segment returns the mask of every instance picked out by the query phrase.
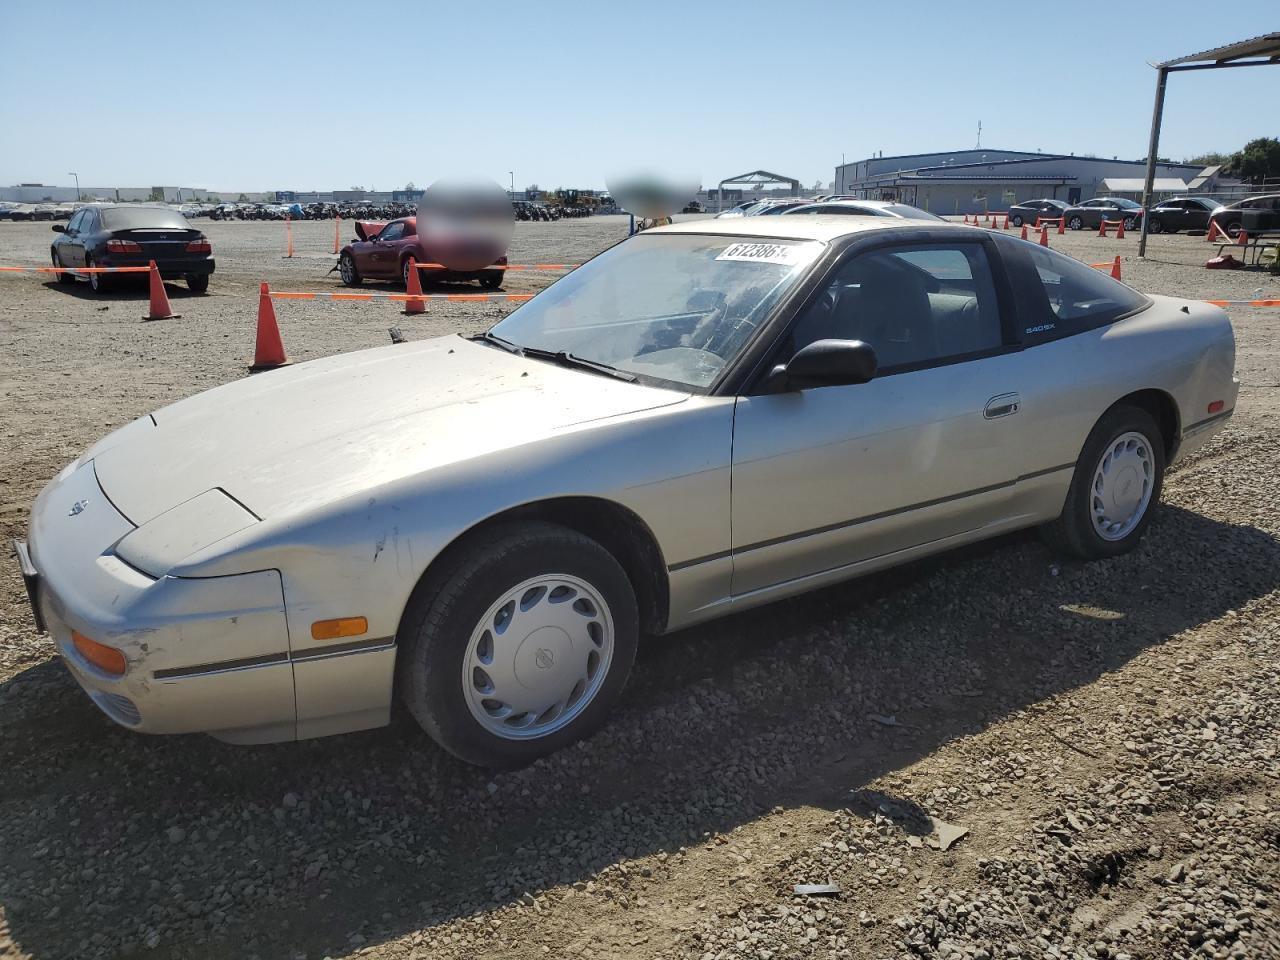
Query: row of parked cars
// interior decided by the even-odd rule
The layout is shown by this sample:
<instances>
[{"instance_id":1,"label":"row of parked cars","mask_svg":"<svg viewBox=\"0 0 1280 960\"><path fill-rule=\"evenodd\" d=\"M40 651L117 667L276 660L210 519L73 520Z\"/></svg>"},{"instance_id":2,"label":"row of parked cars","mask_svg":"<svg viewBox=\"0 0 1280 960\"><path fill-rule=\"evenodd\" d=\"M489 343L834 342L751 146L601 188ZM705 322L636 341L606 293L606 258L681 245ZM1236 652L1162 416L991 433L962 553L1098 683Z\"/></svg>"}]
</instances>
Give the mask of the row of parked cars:
<instances>
[{"instance_id":1,"label":"row of parked cars","mask_svg":"<svg viewBox=\"0 0 1280 960\"><path fill-rule=\"evenodd\" d=\"M1126 230L1139 226L1146 216L1149 233L1176 233L1183 230L1205 231L1213 221L1219 230L1234 239L1242 229L1253 232L1280 230L1280 193L1247 198L1225 205L1213 197L1165 198L1146 212L1142 206L1128 199L1115 197L1097 198L1073 205L1057 199L1044 198L1010 206L1008 213L1011 225L1018 226L1041 219L1053 220L1064 218L1069 229L1098 228L1103 218L1110 222L1123 221Z\"/></svg>"}]
</instances>

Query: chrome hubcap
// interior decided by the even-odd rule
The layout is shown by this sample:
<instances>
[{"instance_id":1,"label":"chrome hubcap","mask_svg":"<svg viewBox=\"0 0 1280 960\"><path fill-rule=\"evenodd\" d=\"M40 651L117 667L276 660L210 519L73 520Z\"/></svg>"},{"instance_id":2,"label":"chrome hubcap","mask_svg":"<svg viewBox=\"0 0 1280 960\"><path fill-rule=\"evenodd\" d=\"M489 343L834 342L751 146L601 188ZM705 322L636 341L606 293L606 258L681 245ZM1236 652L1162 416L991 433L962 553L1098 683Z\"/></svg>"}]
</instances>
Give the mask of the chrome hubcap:
<instances>
[{"instance_id":1,"label":"chrome hubcap","mask_svg":"<svg viewBox=\"0 0 1280 960\"><path fill-rule=\"evenodd\" d=\"M472 632L464 659L461 679L471 714L486 731L505 739L519 740L543 737L571 723L596 696L607 674L614 646L614 627L610 611L598 591L585 581L569 575L549 574L532 578L512 588L491 605Z\"/></svg>"},{"instance_id":2,"label":"chrome hubcap","mask_svg":"<svg viewBox=\"0 0 1280 960\"><path fill-rule=\"evenodd\" d=\"M340 276L344 283L350 283L353 275L352 263L350 258L345 256L340 259Z\"/></svg>"},{"instance_id":3,"label":"chrome hubcap","mask_svg":"<svg viewBox=\"0 0 1280 960\"><path fill-rule=\"evenodd\" d=\"M1128 535L1141 520L1149 505L1154 483L1155 462L1148 439L1138 432L1126 432L1112 441L1102 455L1095 470L1092 486L1091 511L1095 530L1102 539L1116 542Z\"/></svg>"}]
</instances>

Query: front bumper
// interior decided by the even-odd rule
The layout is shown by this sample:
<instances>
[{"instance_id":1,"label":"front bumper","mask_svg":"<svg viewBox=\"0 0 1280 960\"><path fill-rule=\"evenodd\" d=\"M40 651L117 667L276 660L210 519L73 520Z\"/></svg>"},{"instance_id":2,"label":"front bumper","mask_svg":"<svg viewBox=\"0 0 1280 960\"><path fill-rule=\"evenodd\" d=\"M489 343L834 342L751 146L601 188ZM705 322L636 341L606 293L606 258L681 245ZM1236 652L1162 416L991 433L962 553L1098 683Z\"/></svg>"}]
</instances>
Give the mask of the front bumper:
<instances>
[{"instance_id":1,"label":"front bumper","mask_svg":"<svg viewBox=\"0 0 1280 960\"><path fill-rule=\"evenodd\" d=\"M70 673L102 711L119 724L144 733L206 732L235 742L265 742L294 739L297 733L293 674L280 575L275 569L211 579L153 578L129 566L113 553L113 545L136 528L101 493L91 461L64 472L42 492L33 510L29 544L18 549L37 620L54 640ZM124 675L107 675L82 657L72 641L72 630L123 651L128 665Z\"/></svg>"}]
</instances>

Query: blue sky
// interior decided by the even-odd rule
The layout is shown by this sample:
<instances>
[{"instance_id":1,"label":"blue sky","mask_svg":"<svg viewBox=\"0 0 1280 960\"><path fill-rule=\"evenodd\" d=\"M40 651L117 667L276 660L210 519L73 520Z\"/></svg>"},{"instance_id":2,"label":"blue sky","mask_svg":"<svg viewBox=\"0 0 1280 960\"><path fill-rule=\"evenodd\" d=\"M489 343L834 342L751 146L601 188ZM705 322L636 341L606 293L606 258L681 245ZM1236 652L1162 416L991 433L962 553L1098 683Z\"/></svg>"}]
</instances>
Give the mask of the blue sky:
<instances>
[{"instance_id":1,"label":"blue sky","mask_svg":"<svg viewBox=\"0 0 1280 960\"><path fill-rule=\"evenodd\" d=\"M1214 12L1200 0L1161 3L909 2L865 4L800 0L770 4L651 0L644 3L482 2L175 2L57 3L0 0L0 185L26 181L68 185L73 168L84 186L186 185L228 190L422 187L442 176L481 175L517 185L602 187L609 174L647 166L692 174L705 185L758 167L825 184L839 159L973 147L980 119L984 147L1140 157L1145 156L1155 72L1145 65L1277 29L1276 0L1237 0ZM1206 150L1234 150L1252 137L1280 135L1280 66L1174 75L1170 83L1161 153L1178 160Z\"/></svg>"}]
</instances>

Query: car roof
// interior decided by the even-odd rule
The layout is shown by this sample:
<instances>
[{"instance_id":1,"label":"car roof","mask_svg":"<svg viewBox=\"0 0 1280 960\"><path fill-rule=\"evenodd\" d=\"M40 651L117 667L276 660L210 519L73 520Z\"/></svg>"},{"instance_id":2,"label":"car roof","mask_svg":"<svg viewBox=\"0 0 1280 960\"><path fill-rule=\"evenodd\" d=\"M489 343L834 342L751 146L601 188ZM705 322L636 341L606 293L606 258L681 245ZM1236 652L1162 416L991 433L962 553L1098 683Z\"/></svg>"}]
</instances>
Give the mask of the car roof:
<instances>
[{"instance_id":1,"label":"car roof","mask_svg":"<svg viewBox=\"0 0 1280 960\"><path fill-rule=\"evenodd\" d=\"M648 229L643 234L709 234L733 236L750 236L783 239L815 240L826 242L858 233L876 230L909 228L915 226L927 229L937 229L941 224L935 220L928 221L882 217L852 217L845 215L826 215L818 214L805 216L694 220ZM988 231L970 227L984 236ZM955 229L966 229L958 224Z\"/></svg>"}]
</instances>

